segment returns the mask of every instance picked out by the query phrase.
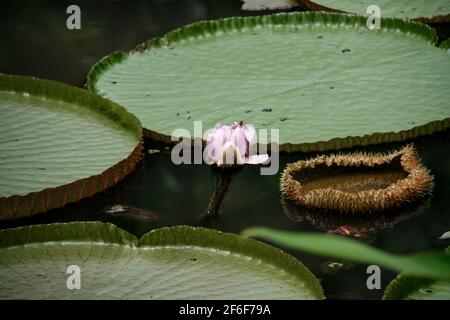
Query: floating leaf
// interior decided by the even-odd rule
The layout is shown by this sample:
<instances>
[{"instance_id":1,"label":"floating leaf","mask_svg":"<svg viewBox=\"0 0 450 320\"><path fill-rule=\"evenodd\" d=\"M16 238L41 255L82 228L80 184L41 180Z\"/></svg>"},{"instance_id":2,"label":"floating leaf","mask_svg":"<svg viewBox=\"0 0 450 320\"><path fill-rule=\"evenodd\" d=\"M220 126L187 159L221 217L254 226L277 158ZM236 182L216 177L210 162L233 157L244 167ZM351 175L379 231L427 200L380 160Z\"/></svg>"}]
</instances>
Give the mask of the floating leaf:
<instances>
[{"instance_id":1,"label":"floating leaf","mask_svg":"<svg viewBox=\"0 0 450 320\"><path fill-rule=\"evenodd\" d=\"M377 264L384 267L401 272L408 275L421 276L430 278L450 280L450 257L444 253L427 253L411 255L395 255L370 246L361 242L338 236L326 234L289 232L276 230L268 228L258 227L260 228L250 228L243 231L242 234L247 236L258 237L268 240L282 246L324 256L336 258L369 264Z\"/></svg>"},{"instance_id":2,"label":"floating leaf","mask_svg":"<svg viewBox=\"0 0 450 320\"><path fill-rule=\"evenodd\" d=\"M300 6L300 0L243 0L243 4L242 9L245 10L255 11L264 10L281 10L294 8Z\"/></svg>"},{"instance_id":3,"label":"floating leaf","mask_svg":"<svg viewBox=\"0 0 450 320\"><path fill-rule=\"evenodd\" d=\"M323 294L319 282L307 268L293 257L261 242L234 235L207 229L182 226L157 229L144 235L140 240L111 224L78 222L65 224L38 225L0 231L0 299L323 299ZM70 264L80 267L80 290L68 290L66 286L66 269Z\"/></svg>"},{"instance_id":4,"label":"floating leaf","mask_svg":"<svg viewBox=\"0 0 450 320\"><path fill-rule=\"evenodd\" d=\"M433 178L422 164L415 149L411 144L399 150L386 154L376 154L356 153L324 156L320 155L307 161L301 160L287 165L282 175L280 188L284 196L307 208L333 211L337 213L358 214L364 213L371 214L402 207L424 198L430 194L433 184Z\"/></svg>"},{"instance_id":5,"label":"floating leaf","mask_svg":"<svg viewBox=\"0 0 450 320\"><path fill-rule=\"evenodd\" d=\"M424 22L445 22L450 21L450 0L430 0L426 1L420 0L378 0L375 2L371 0L360 0L356 1L352 0L316 0L312 1L308 0L300 0L307 7L313 10L328 11L336 11L366 15L368 6L376 4L380 9L382 18L387 17L405 18L423 21Z\"/></svg>"},{"instance_id":6,"label":"floating leaf","mask_svg":"<svg viewBox=\"0 0 450 320\"><path fill-rule=\"evenodd\" d=\"M0 149L0 219L9 219L27 216L54 208L88 197L113 185L135 168L136 164L141 158L141 127L139 121L122 107L89 92L52 81L16 76L0 75L0 126L1 130Z\"/></svg>"},{"instance_id":7,"label":"floating leaf","mask_svg":"<svg viewBox=\"0 0 450 320\"><path fill-rule=\"evenodd\" d=\"M450 51L450 38L444 41L440 44L440 47L447 50L449 53Z\"/></svg>"},{"instance_id":8,"label":"floating leaf","mask_svg":"<svg viewBox=\"0 0 450 320\"><path fill-rule=\"evenodd\" d=\"M196 23L176 30L164 36L142 45L130 53L116 52L97 63L88 75L87 88L119 103L139 117L146 129L144 134L167 143L175 129L184 128L193 132L193 120L202 120L204 131L218 123L231 123L237 119L253 124L258 128L276 128L280 130L280 151L318 151L404 140L446 129L450 126L450 56L436 45L436 33L426 25L395 19L383 19L382 31L368 31L365 17L327 13L306 12L250 17L239 17Z\"/></svg>"},{"instance_id":9,"label":"floating leaf","mask_svg":"<svg viewBox=\"0 0 450 320\"><path fill-rule=\"evenodd\" d=\"M438 281L429 279L412 277L403 275L398 275L386 288L383 297L384 300L450 300L450 281Z\"/></svg>"}]
</instances>

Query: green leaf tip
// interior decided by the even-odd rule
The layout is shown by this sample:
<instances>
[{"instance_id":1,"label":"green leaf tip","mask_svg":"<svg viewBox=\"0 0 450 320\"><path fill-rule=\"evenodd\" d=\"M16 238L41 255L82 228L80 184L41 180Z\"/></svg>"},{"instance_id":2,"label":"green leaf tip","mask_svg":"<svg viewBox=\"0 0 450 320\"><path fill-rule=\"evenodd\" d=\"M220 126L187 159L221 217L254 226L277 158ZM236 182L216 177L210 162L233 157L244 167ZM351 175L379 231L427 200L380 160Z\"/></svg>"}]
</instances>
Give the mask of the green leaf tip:
<instances>
[{"instance_id":1,"label":"green leaf tip","mask_svg":"<svg viewBox=\"0 0 450 320\"><path fill-rule=\"evenodd\" d=\"M423 253L419 254L398 256L373 247L358 241L339 236L326 234L293 232L282 231L261 227L245 229L241 235L261 238L282 246L318 255L355 261L360 263L375 264L409 275L420 276L435 279L439 279L450 280L450 256L440 252Z\"/></svg>"}]
</instances>

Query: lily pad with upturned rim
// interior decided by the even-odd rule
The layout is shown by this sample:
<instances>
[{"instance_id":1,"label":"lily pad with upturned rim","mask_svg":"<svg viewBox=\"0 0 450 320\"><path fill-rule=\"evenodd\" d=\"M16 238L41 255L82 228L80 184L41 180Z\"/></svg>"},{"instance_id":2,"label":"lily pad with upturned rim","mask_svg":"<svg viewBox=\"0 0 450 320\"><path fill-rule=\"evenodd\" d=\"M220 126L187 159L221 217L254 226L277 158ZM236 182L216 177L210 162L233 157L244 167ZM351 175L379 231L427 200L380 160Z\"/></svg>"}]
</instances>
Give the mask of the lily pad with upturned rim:
<instances>
[{"instance_id":1,"label":"lily pad with upturned rim","mask_svg":"<svg viewBox=\"0 0 450 320\"><path fill-rule=\"evenodd\" d=\"M63 224L39 225L0 231L0 299L7 299L281 299L323 299L322 289L318 281L306 267L293 257L264 243L236 235L207 229L182 226L157 229L143 236L140 240L111 224L86 222ZM81 289L69 291L66 286L66 268L70 265L77 265L80 269Z\"/></svg>"},{"instance_id":2,"label":"lily pad with upturned rim","mask_svg":"<svg viewBox=\"0 0 450 320\"><path fill-rule=\"evenodd\" d=\"M299 0L242 0L243 2L242 9L251 11L268 10L282 10L289 9L301 6L301 5Z\"/></svg>"},{"instance_id":3,"label":"lily pad with upturned rim","mask_svg":"<svg viewBox=\"0 0 450 320\"><path fill-rule=\"evenodd\" d=\"M443 130L450 126L450 56L436 45L436 34L431 28L417 23L396 19L383 19L382 31L368 31L365 17L341 14L308 12L251 17L239 17L196 23L176 30L142 45L130 53L116 52L98 62L89 73L87 87L94 92L118 102L139 117L145 128L144 133L151 138L167 142L175 129L181 128L193 131L193 120L203 120L203 130L211 128L217 123L232 123L237 119L253 124L259 129L272 128L280 130L280 151L319 151L405 140Z\"/></svg>"},{"instance_id":4,"label":"lily pad with upturned rim","mask_svg":"<svg viewBox=\"0 0 450 320\"><path fill-rule=\"evenodd\" d=\"M441 43L440 46L442 49L446 49L450 54L450 38L446 40Z\"/></svg>"},{"instance_id":5,"label":"lily pad with upturned rim","mask_svg":"<svg viewBox=\"0 0 450 320\"><path fill-rule=\"evenodd\" d=\"M320 155L310 160L297 162L288 164L282 174L280 187L283 195L292 200L298 205L311 209L316 209L339 213L351 214L380 213L384 211L400 208L425 198L429 195L433 186L433 178L422 164L415 149L411 144L402 149L388 154L369 154L357 153L325 156Z\"/></svg>"},{"instance_id":6,"label":"lily pad with upturned rim","mask_svg":"<svg viewBox=\"0 0 450 320\"><path fill-rule=\"evenodd\" d=\"M385 289L383 296L383 300L450 300L450 280L436 279L432 277L416 277L400 273L397 277L392 280ZM445 251L446 255L450 255L450 246Z\"/></svg>"},{"instance_id":7,"label":"lily pad with upturned rim","mask_svg":"<svg viewBox=\"0 0 450 320\"><path fill-rule=\"evenodd\" d=\"M375 2L371 0L316 0L312 1L308 0L299 0L303 5L312 10L329 11L352 13L363 15L367 15L367 8L371 5L377 5L380 9L382 18L388 17L405 18L426 23L450 22L450 0L429 0L425 1L421 0L378 0Z\"/></svg>"},{"instance_id":8,"label":"lily pad with upturned rim","mask_svg":"<svg viewBox=\"0 0 450 320\"><path fill-rule=\"evenodd\" d=\"M400 274L395 279L390 282L386 288L383 296L383 300L450 300L450 281L437 280L408 276Z\"/></svg>"},{"instance_id":9,"label":"lily pad with upturned rim","mask_svg":"<svg viewBox=\"0 0 450 320\"><path fill-rule=\"evenodd\" d=\"M80 200L112 186L134 169L141 158L141 126L139 120L129 113L123 107L84 90L75 88L58 82L18 76L0 75L0 220L18 218L28 216Z\"/></svg>"}]
</instances>

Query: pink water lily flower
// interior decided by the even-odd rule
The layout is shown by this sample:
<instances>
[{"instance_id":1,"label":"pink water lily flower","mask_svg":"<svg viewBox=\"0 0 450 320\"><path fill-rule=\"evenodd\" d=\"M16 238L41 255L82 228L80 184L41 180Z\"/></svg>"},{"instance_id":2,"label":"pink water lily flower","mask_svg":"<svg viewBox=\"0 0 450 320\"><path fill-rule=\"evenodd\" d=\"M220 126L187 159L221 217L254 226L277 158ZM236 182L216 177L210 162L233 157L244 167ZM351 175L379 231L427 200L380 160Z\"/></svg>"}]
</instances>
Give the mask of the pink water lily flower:
<instances>
[{"instance_id":1,"label":"pink water lily flower","mask_svg":"<svg viewBox=\"0 0 450 320\"><path fill-rule=\"evenodd\" d=\"M215 164L219 167L223 167L250 164L260 164L266 162L269 158L267 154L257 155L250 154L250 144L256 134L256 131L254 126L250 124L243 125L242 121L229 126L218 123L212 131L206 137L205 160L210 164Z\"/></svg>"}]
</instances>

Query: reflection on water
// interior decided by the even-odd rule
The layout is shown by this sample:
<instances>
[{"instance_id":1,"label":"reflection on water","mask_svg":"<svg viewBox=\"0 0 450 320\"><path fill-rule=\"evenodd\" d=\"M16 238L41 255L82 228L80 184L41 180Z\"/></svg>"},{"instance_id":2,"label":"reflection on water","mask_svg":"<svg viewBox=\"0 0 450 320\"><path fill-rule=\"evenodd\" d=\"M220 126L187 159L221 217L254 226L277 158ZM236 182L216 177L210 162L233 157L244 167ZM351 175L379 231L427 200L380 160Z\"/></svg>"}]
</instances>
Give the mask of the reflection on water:
<instances>
[{"instance_id":1,"label":"reflection on water","mask_svg":"<svg viewBox=\"0 0 450 320\"><path fill-rule=\"evenodd\" d=\"M138 236L156 227L183 224L209 227L236 233L247 227L259 225L288 230L328 232L336 222L319 215L311 213L302 220L290 218L285 212L281 203L279 187L280 176L260 176L258 167L245 166L234 178L221 206L222 216L202 217L211 195L215 189L218 177L207 165L172 165L168 152L164 151L146 155L145 159L139 168L116 186L81 202L26 219L0 222L0 228L42 223L77 221L110 221ZM241 0L138 0L116 1L92 0L76 1L82 11L82 29L78 31L68 31L65 25L67 5L74 3L68 0L54 1L18 1L2 1L2 17L0 24L0 72L29 75L58 80L78 86L84 85L86 75L91 65L104 56L115 50L129 50L152 37L161 35L173 29L194 21L242 15L258 14L240 11ZM442 249L448 245L447 241L436 239L450 228L448 198L450 194L450 130L446 133L416 140L416 146L424 163L435 177L435 189L428 206L423 208L422 213L406 212L393 219L367 222L362 217L359 222L346 222L347 231L361 230L361 234L369 234L374 245L394 253L409 253L433 248ZM329 298L380 298L382 292L367 290L365 266L348 264L297 252L291 252L309 267L320 278ZM286 154L281 156L280 165L281 170L287 163L312 157L317 154ZM366 148L355 148L351 151L385 152L400 148L401 144ZM125 215L111 214L112 205L127 206ZM395 274L383 269L382 286L386 285ZM448 34L449 28L441 25L440 32ZM334 276L330 269L339 270L339 276ZM159 219L148 218L157 215Z\"/></svg>"},{"instance_id":2,"label":"reflection on water","mask_svg":"<svg viewBox=\"0 0 450 320\"><path fill-rule=\"evenodd\" d=\"M411 204L406 207L379 213L373 213L345 214L338 212L310 209L296 204L292 201L282 196L282 204L285 214L293 220L299 222L306 221L315 227L328 233L351 237L362 240L365 242L373 242L376 238L377 234L384 229L392 228L397 224L401 222L412 218L417 215L421 214L429 205L430 199L421 200Z\"/></svg>"}]
</instances>

